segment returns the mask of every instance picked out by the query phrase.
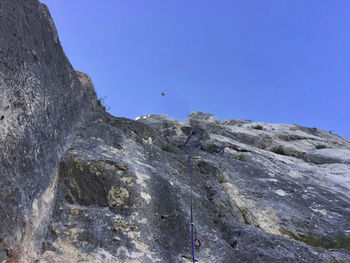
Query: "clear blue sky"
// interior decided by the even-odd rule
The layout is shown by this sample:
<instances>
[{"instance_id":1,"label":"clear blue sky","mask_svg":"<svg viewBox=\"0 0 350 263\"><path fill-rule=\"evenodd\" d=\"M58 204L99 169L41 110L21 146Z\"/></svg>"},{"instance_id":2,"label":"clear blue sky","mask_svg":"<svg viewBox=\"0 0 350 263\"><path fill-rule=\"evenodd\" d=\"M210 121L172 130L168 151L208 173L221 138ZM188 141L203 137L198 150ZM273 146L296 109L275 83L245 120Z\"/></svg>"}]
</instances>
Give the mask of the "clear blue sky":
<instances>
[{"instance_id":1,"label":"clear blue sky","mask_svg":"<svg viewBox=\"0 0 350 263\"><path fill-rule=\"evenodd\" d=\"M91 76L99 97L105 97L105 103L111 107L110 111L113 115L131 118L152 113L166 113L171 117L183 120L191 111L198 110L213 114L220 119L234 118L268 122L291 123L320 128L350 138L350 0L117 0L43 0L48 6L55 21L64 50L76 70L83 71Z\"/></svg>"}]
</instances>

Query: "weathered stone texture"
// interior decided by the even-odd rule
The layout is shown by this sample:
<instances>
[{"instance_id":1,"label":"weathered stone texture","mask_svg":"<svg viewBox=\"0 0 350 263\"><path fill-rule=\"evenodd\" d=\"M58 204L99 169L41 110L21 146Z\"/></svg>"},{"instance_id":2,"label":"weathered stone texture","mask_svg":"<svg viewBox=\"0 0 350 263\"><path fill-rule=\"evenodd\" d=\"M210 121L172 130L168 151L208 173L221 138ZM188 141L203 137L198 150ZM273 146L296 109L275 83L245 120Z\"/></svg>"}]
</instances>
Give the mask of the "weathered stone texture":
<instances>
[{"instance_id":1,"label":"weathered stone texture","mask_svg":"<svg viewBox=\"0 0 350 263\"><path fill-rule=\"evenodd\" d=\"M55 27L46 7L35 0L0 0L0 221L0 262L191 262L190 223L190 201L193 201L194 219L202 247L196 250L197 262L306 262L350 262L350 165L349 161L350 141L318 129L290 125L234 120L219 121L209 114L194 111L184 123L171 119L164 115L142 116L136 120L114 117L104 111L103 105L98 101L90 78L82 72L75 72L62 51ZM188 143L193 162L194 182L192 191L190 185L187 152L183 145L191 132L195 132Z\"/></svg>"},{"instance_id":2,"label":"weathered stone texture","mask_svg":"<svg viewBox=\"0 0 350 263\"><path fill-rule=\"evenodd\" d=\"M32 243L40 240L46 231L42 232L42 228L48 220L47 215L41 214L44 207L40 200L45 190L53 183L54 175L57 174L59 154L65 149L65 145L69 144L69 137L75 126L89 114L89 99L81 85L74 70L65 56L58 39L56 30L47 8L35 0L0 0L0 159L0 192L1 196L0 209L0 219L1 223L0 234L0 259L6 255L13 255L21 251L20 245L26 246L26 242ZM33 225L33 219L41 221ZM34 207L35 202L39 202L40 206Z\"/></svg>"}]
</instances>

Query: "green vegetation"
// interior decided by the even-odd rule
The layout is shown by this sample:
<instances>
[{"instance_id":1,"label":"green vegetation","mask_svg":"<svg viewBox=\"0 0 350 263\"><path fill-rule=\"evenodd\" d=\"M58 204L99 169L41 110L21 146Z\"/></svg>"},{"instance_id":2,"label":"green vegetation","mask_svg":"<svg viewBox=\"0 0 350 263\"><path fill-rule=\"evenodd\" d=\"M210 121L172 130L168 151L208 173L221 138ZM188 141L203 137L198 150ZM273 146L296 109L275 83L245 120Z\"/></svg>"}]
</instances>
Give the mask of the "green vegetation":
<instances>
[{"instance_id":1,"label":"green vegetation","mask_svg":"<svg viewBox=\"0 0 350 263\"><path fill-rule=\"evenodd\" d=\"M108 105L107 106L105 102L106 98L107 97L100 97L99 99L98 97L97 103L99 108L103 109L104 111L108 111L112 108Z\"/></svg>"},{"instance_id":2,"label":"green vegetation","mask_svg":"<svg viewBox=\"0 0 350 263\"><path fill-rule=\"evenodd\" d=\"M323 144L318 144L314 147L317 149L322 149L327 148L327 146Z\"/></svg>"},{"instance_id":3,"label":"green vegetation","mask_svg":"<svg viewBox=\"0 0 350 263\"><path fill-rule=\"evenodd\" d=\"M161 148L162 150L167 152L174 153L175 151L175 149L170 145L163 145Z\"/></svg>"},{"instance_id":4,"label":"green vegetation","mask_svg":"<svg viewBox=\"0 0 350 263\"><path fill-rule=\"evenodd\" d=\"M236 158L241 161L243 161L245 159L245 155L243 154L239 154Z\"/></svg>"},{"instance_id":5,"label":"green vegetation","mask_svg":"<svg viewBox=\"0 0 350 263\"><path fill-rule=\"evenodd\" d=\"M256 125L251 127L251 128L258 130L263 130L263 126L261 125Z\"/></svg>"},{"instance_id":6,"label":"green vegetation","mask_svg":"<svg viewBox=\"0 0 350 263\"><path fill-rule=\"evenodd\" d=\"M104 105L102 104L101 100L97 100L97 103L98 107L105 111L106 111L106 109Z\"/></svg>"},{"instance_id":7,"label":"green vegetation","mask_svg":"<svg viewBox=\"0 0 350 263\"><path fill-rule=\"evenodd\" d=\"M324 248L329 249L339 249L343 248L346 249L350 249L350 237L343 236L337 237L333 239L316 236L310 234L304 237L300 240L307 244L312 246Z\"/></svg>"}]
</instances>

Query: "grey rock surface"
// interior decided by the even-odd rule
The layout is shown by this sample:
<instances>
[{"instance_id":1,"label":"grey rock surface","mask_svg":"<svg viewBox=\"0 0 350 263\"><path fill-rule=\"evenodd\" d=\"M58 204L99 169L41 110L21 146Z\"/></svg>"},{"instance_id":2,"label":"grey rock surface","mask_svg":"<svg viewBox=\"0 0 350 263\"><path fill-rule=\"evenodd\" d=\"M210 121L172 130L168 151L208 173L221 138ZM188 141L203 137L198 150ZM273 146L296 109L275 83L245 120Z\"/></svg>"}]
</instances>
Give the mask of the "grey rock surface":
<instances>
[{"instance_id":1,"label":"grey rock surface","mask_svg":"<svg viewBox=\"0 0 350 263\"><path fill-rule=\"evenodd\" d=\"M195 251L197 262L350 262L350 165L349 161L350 141L318 129L291 125L234 120L221 121L208 114L193 111L185 123L170 119L165 115L142 116L135 120L111 116L98 101L90 78L82 72L75 72L64 55L52 20L46 7L35 0L0 0L0 99L0 141L0 262L191 262L190 215L190 202L193 201L194 221L202 246ZM192 159L194 185L192 189L189 178L188 157L184 143L193 132L188 144Z\"/></svg>"},{"instance_id":2,"label":"grey rock surface","mask_svg":"<svg viewBox=\"0 0 350 263\"><path fill-rule=\"evenodd\" d=\"M53 196L43 196L46 189L54 189L58 170L59 157L69 143L75 127L80 125L89 114L89 95L82 86L74 70L65 56L59 41L54 24L46 7L35 0L0 0L0 7L0 156L1 160L0 167L0 219L1 223L0 234L0 259L7 257L15 257L19 253L26 254L30 258L37 257L39 252L34 248L41 246L41 241L45 235Z\"/></svg>"},{"instance_id":3,"label":"grey rock surface","mask_svg":"<svg viewBox=\"0 0 350 263\"><path fill-rule=\"evenodd\" d=\"M350 151L349 149L339 148L325 148L323 149L317 149L307 152L305 158L308 162L312 162L318 164L340 163L346 164L350 164Z\"/></svg>"}]
</instances>

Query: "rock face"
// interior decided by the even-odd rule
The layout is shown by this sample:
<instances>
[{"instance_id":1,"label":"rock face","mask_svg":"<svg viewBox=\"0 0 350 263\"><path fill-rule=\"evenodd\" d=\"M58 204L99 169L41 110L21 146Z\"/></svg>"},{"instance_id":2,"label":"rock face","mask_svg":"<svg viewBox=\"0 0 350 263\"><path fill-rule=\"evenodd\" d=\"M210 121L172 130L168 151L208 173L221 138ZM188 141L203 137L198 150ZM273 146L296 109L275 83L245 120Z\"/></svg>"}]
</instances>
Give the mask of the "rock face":
<instances>
[{"instance_id":1,"label":"rock face","mask_svg":"<svg viewBox=\"0 0 350 263\"><path fill-rule=\"evenodd\" d=\"M350 262L350 141L315 128L307 128L296 125L271 124L234 120L219 121L209 114L193 112L184 124L163 115L142 116L137 120L114 117L105 112L95 93L91 80L86 74L74 71L62 51L53 22L46 7L35 0L0 0L0 130L0 221L0 262L192 262L190 231L190 203L192 199L196 227L202 246L195 251L197 262ZM192 190L189 178L188 155L184 144L191 132L195 132L187 144L192 157L193 177Z\"/></svg>"},{"instance_id":2,"label":"rock face","mask_svg":"<svg viewBox=\"0 0 350 263\"><path fill-rule=\"evenodd\" d=\"M35 0L0 0L0 141L0 212L0 259L8 257L15 257L20 252L31 257L37 257L36 248L41 246L41 241L46 235L51 205L54 197L51 192L55 189L58 175L59 155L63 153L70 143L70 138L76 126L80 126L90 113L90 106L89 102L97 99L89 97L95 92L81 85L76 73L65 56L58 39L56 30L47 8Z\"/></svg>"}]
</instances>

